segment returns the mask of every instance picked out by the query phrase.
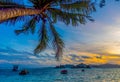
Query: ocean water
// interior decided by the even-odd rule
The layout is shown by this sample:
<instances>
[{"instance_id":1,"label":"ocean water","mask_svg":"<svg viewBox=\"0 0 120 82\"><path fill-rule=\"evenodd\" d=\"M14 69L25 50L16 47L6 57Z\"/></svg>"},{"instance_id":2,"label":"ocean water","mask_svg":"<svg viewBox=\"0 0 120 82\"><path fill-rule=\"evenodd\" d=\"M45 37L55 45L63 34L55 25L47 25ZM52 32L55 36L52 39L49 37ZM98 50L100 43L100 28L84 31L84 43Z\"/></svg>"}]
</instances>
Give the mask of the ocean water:
<instances>
[{"instance_id":1,"label":"ocean water","mask_svg":"<svg viewBox=\"0 0 120 82\"><path fill-rule=\"evenodd\" d=\"M60 74L60 72L62 69L46 68L42 69L28 69L30 73L27 75L22 76L18 75L19 71L17 72L12 72L11 70L1 69L0 70L0 82L120 82L120 69L116 68L102 69L94 69L96 68L89 69L85 69L84 73L83 71L82 73L81 69L66 69L68 70L68 74Z\"/></svg>"}]
</instances>

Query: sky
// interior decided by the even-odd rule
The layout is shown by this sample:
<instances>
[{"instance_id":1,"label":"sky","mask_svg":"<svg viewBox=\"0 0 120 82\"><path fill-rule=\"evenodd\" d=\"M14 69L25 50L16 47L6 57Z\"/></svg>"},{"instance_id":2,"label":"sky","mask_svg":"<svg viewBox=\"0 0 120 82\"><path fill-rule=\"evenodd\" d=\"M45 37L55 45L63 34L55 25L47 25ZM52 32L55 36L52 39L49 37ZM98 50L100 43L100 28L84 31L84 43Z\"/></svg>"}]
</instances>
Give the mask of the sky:
<instances>
[{"instance_id":1,"label":"sky","mask_svg":"<svg viewBox=\"0 0 120 82\"><path fill-rule=\"evenodd\" d=\"M120 14L120 6L119 2L115 2L114 0L109 0L103 8L98 8L96 12L92 13L91 16L96 20L93 22L88 21L85 25L81 25L81 24L75 27L73 27L70 25L67 26L61 22L59 22L56 24L55 25L57 30L63 39L65 43L65 47L63 57L63 59L59 62L56 61L55 58L53 50L49 49L49 48L39 54L40 55L35 56L33 53L34 48L35 48L38 43L38 36L36 35L28 34L15 35L14 31L16 28L20 28L22 25L22 23L17 23L14 25L8 24L2 23L4 24L0 24L0 67L6 67L14 65L12 64L17 64L24 67L37 67L50 66L54 66L60 64L77 64L81 63L90 64L104 64L108 63L115 64L120 64L120 18L119 20Z\"/></svg>"}]
</instances>

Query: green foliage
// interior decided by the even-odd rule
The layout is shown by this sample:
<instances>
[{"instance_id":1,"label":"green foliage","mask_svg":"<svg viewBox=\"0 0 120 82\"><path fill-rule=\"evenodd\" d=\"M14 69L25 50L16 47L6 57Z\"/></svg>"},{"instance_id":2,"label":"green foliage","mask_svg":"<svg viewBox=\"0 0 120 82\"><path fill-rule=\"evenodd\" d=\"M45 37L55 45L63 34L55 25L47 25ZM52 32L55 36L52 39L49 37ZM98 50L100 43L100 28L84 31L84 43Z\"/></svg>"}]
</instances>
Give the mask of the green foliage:
<instances>
[{"instance_id":1,"label":"green foliage","mask_svg":"<svg viewBox=\"0 0 120 82\"><path fill-rule=\"evenodd\" d=\"M54 24L53 26L51 22L50 24L50 28L53 36L53 41L52 41L54 49L56 52L56 59L59 60L61 59L59 58L63 55L60 54L63 54L64 43L62 39L61 40L60 36L56 30L54 26Z\"/></svg>"},{"instance_id":2,"label":"green foliage","mask_svg":"<svg viewBox=\"0 0 120 82\"><path fill-rule=\"evenodd\" d=\"M50 3L56 0L29 0L32 4L33 2L34 8L40 9L44 7L45 5Z\"/></svg>"},{"instance_id":3,"label":"green foliage","mask_svg":"<svg viewBox=\"0 0 120 82\"><path fill-rule=\"evenodd\" d=\"M62 39L56 30L54 26L55 23L59 21L61 21L66 24L68 25L71 24L74 26L77 26L79 24L84 24L88 21L86 20L94 21L91 16L89 16L94 10L95 12L95 6L88 0L74 0L76 1L70 0L28 0L33 4L33 8L43 10L43 12L38 15L31 16L32 18L23 25L22 29L18 30L15 30L15 32L17 35L21 33L28 33L30 32L34 34L36 26L36 23L41 23L39 20L42 21L42 26L41 27L39 31L39 35L40 39L39 38L39 43L36 48L35 47L34 53L37 54L44 50L48 45L49 40L50 40L48 36L49 30L47 30L46 24L50 24L49 25L51 32L52 42L56 55L56 59L59 60L63 53L64 43ZM5 1L0 1L0 3L3 5L7 5L8 7L8 4L12 6L9 8L18 7L23 8L24 4L23 6L21 6L13 1L14 0L9 0L7 3L7 0L3 0ZM15 22L18 18L19 17L16 17L12 19L11 20ZM4 9L4 6L3 7ZM48 21L49 20L51 21Z\"/></svg>"},{"instance_id":4,"label":"green foliage","mask_svg":"<svg viewBox=\"0 0 120 82\"><path fill-rule=\"evenodd\" d=\"M106 5L106 1L110 1L108 0L100 0L99 6L102 8L103 7ZM116 1L120 1L120 0L113 0Z\"/></svg>"},{"instance_id":5,"label":"green foliage","mask_svg":"<svg viewBox=\"0 0 120 82\"><path fill-rule=\"evenodd\" d=\"M94 21L92 17L90 16L92 12L95 12L96 10L95 6L95 2L93 2L93 0L28 0L34 5L31 5L31 9L34 9L41 10L40 14L28 15L32 18L28 20L30 21L24 21L25 23L22 28L23 29L17 30L15 30L15 32L17 35L21 33L26 33L31 32L33 35L36 31L36 24L41 23L42 20L42 23L39 29L39 43L35 49L34 52L36 54L38 54L46 48L47 48L48 44L49 40L50 42L50 37L48 36L49 32L50 31L51 31L52 43L53 46L56 54L56 59L59 60L63 53L64 43L62 39L56 30L54 26L54 24L58 22L59 21L61 21L67 25L72 24L70 25L76 26L80 24L84 24L88 21L86 20L93 21ZM0 0L0 9L13 8L18 8L27 9L27 8L24 4L22 5L16 2L14 1L16 0ZM11 22L17 22L15 21L20 20L25 17L19 16L21 17L14 17L9 19L13 21ZM107 0L99 0L100 1L100 5L98 6L103 7L105 5L105 1ZM14 10L13 13L17 12L17 10ZM48 27L50 27L50 30L47 30ZM117 1L119 0L115 0ZM96 1L98 0L95 0ZM24 14L24 11L23 12Z\"/></svg>"},{"instance_id":6,"label":"green foliage","mask_svg":"<svg viewBox=\"0 0 120 82\"><path fill-rule=\"evenodd\" d=\"M25 6L23 5L18 4L20 3L15 2L15 0L0 0L0 8L25 8Z\"/></svg>"},{"instance_id":7,"label":"green foliage","mask_svg":"<svg viewBox=\"0 0 120 82\"><path fill-rule=\"evenodd\" d=\"M95 11L96 10L94 5L89 2L91 1L77 1L72 3L66 4L60 4L61 9L62 9L68 12L74 12L87 13L91 11Z\"/></svg>"},{"instance_id":8,"label":"green foliage","mask_svg":"<svg viewBox=\"0 0 120 82\"><path fill-rule=\"evenodd\" d=\"M24 24L26 25L23 25L22 29L18 30L15 30L15 32L18 36L20 33L26 33L30 31L33 35L34 34L36 25L36 17L33 18L29 21L26 23Z\"/></svg>"},{"instance_id":9,"label":"green foliage","mask_svg":"<svg viewBox=\"0 0 120 82\"><path fill-rule=\"evenodd\" d=\"M35 54L37 54L46 48L48 44L48 36L46 27L45 22L43 22L40 30L39 31L39 37L40 35L39 43L35 50L34 49Z\"/></svg>"},{"instance_id":10,"label":"green foliage","mask_svg":"<svg viewBox=\"0 0 120 82\"><path fill-rule=\"evenodd\" d=\"M68 25L68 24L72 23L73 27L74 26L78 25L78 23L85 24L88 18L90 21L94 21L91 16L85 15L87 14L74 13L70 12L72 13L68 12L61 11L60 9L51 8L50 10L49 8L50 16L55 23L58 21L61 21Z\"/></svg>"}]
</instances>

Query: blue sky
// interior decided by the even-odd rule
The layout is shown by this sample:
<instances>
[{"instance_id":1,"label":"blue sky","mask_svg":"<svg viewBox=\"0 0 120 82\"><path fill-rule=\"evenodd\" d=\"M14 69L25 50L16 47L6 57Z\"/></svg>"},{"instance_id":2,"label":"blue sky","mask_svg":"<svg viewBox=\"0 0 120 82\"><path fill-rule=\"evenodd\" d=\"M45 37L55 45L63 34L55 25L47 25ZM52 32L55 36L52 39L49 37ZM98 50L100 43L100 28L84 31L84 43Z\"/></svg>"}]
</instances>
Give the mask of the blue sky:
<instances>
[{"instance_id":1,"label":"blue sky","mask_svg":"<svg viewBox=\"0 0 120 82\"><path fill-rule=\"evenodd\" d=\"M75 64L81 63L92 64L102 64L109 63L116 64L120 64L119 60L120 58L120 18L119 20L120 14L120 6L119 2L116 2L112 0L109 0L109 2L107 2L106 6L102 8L98 8L97 11L92 14L92 17L96 20L93 22L88 21L85 25L80 25L76 27L72 27L71 25L67 26L60 22L55 25L58 31L61 35L64 41L66 46L64 50L64 54L63 59L61 62L56 62L54 56L54 52L50 49L48 49L41 53L37 56L34 56L33 51L36 46L38 42L38 36L36 35L30 35L32 34L26 35L22 34L18 36L15 35L14 31L16 28L20 28L22 25L22 23L18 23L14 25L8 24L0 24L0 39L1 37L0 44L0 67L9 66L10 66L13 64L18 64L22 66L31 67L51 66L55 65L59 63L68 64L70 63Z\"/></svg>"}]
</instances>

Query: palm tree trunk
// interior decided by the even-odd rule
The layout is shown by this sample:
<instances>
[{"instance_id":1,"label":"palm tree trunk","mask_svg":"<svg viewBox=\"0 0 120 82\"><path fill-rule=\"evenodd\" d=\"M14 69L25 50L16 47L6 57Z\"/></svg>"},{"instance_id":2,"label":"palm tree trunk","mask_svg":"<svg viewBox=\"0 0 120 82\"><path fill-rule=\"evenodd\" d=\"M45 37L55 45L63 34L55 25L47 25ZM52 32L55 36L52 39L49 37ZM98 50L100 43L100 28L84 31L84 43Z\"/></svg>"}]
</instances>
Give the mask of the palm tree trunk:
<instances>
[{"instance_id":1,"label":"palm tree trunk","mask_svg":"<svg viewBox=\"0 0 120 82\"><path fill-rule=\"evenodd\" d=\"M0 12L0 22L10 19L16 17L20 16L31 15L38 14L42 13L43 9L41 10L28 8L9 8L7 9L1 9Z\"/></svg>"}]
</instances>

